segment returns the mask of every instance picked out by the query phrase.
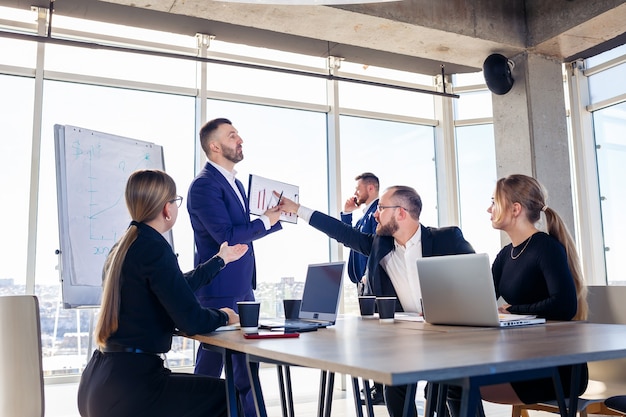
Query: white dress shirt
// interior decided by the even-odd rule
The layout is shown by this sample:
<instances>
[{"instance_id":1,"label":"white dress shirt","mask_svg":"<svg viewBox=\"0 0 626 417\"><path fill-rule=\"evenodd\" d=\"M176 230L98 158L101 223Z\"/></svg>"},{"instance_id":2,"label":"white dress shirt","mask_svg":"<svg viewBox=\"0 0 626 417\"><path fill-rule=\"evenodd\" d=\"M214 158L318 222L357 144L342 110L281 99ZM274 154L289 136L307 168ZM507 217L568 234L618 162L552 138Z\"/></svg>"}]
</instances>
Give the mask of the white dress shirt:
<instances>
[{"instance_id":1,"label":"white dress shirt","mask_svg":"<svg viewBox=\"0 0 626 417\"><path fill-rule=\"evenodd\" d=\"M236 170L228 171L223 167L217 164L210 160L207 162L217 169L224 177L231 186L238 198L245 212L247 210L244 198L241 193L235 181L237 172ZM263 223L266 230L271 230L271 224L269 219L266 215L262 215L259 217Z\"/></svg>"},{"instance_id":2,"label":"white dress shirt","mask_svg":"<svg viewBox=\"0 0 626 417\"><path fill-rule=\"evenodd\" d=\"M400 302L405 312L409 312L422 313L421 302L421 292L419 284L419 279L416 262L418 258L422 258L421 229L421 224L414 235L408 240L404 246L399 244L394 240L395 249L385 256L381 261L381 265L388 275L391 281ZM299 217L308 223L314 211L301 205L300 206L297 213Z\"/></svg>"}]
</instances>

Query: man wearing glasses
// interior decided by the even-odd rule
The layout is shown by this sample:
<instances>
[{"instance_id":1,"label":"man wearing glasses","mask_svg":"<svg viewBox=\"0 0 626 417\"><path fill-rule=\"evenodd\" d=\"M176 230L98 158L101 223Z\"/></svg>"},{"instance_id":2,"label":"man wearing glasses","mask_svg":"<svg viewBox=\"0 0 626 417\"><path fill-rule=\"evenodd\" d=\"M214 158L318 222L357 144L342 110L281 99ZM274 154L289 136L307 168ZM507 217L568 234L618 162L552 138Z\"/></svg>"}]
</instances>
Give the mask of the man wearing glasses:
<instances>
[{"instance_id":1,"label":"man wearing glasses","mask_svg":"<svg viewBox=\"0 0 626 417\"><path fill-rule=\"evenodd\" d=\"M423 204L419 195L413 188L406 186L394 186L388 188L380 197L377 210L374 216L378 223L375 234L363 233L340 221L317 211L312 210L285 198L281 200L280 209L286 212L295 213L312 226L348 247L359 252L368 257L365 293L380 296L396 296L399 302L395 305L398 311L422 313L420 300L421 294L416 263L418 258L424 257L473 253L473 248L464 238L461 230L457 227L434 228L421 225L419 221ZM407 386L386 386L385 391L386 404L391 417L402 416ZM418 416L414 405L409 416Z\"/></svg>"}]
</instances>

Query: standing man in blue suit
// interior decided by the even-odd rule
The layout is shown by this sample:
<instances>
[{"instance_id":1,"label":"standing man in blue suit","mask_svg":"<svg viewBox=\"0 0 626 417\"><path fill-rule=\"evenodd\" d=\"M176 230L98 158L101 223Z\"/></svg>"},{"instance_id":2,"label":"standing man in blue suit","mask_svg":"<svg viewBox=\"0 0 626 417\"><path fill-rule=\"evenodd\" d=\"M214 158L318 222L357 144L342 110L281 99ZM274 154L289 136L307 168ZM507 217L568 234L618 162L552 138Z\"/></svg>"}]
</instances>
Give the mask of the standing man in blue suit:
<instances>
[{"instance_id":1,"label":"standing man in blue suit","mask_svg":"<svg viewBox=\"0 0 626 417\"><path fill-rule=\"evenodd\" d=\"M193 181L189 189L187 206L194 234L196 248L195 265L204 262L218 253L221 244L228 241L230 245L239 244L248 244L249 250L238 262L227 265L214 279L211 283L196 291L196 296L204 307L229 307L238 312L237 302L255 300L253 291L256 287L255 257L252 242L282 228L279 222L280 211L277 207L269 209L257 219L251 221L247 197L241 182L235 178L236 172L233 167L243 159L242 139L230 121L224 117L208 121L200 130L200 143L208 159L207 163ZM244 355L236 355L233 359L234 380L246 417L255 417L256 414ZM195 373L219 377L223 368L222 354L203 349L201 345L197 356Z\"/></svg>"},{"instance_id":2,"label":"standing man in blue suit","mask_svg":"<svg viewBox=\"0 0 626 417\"><path fill-rule=\"evenodd\" d=\"M457 227L432 228L420 224L419 219L422 208L422 202L419 195L413 188L405 186L393 186L384 191L380 198L375 216L378 223L376 234L363 233L327 215L300 205L286 198L281 199L280 209L286 212L295 213L310 225L346 246L368 256L366 284L366 293L381 296L397 296L396 310L400 311L421 313L419 278L416 263L417 259L423 257L473 253L473 248L464 238L461 230ZM408 385L385 386L385 400L390 417L399 417L403 415L403 410ZM417 412L413 398L412 405L408 417L417 417Z\"/></svg>"},{"instance_id":3,"label":"standing man in blue suit","mask_svg":"<svg viewBox=\"0 0 626 417\"><path fill-rule=\"evenodd\" d=\"M357 176L354 181L357 181L354 194L346 200L341 216L341 220L347 224L352 225L352 212L364 204L363 215L355 224L354 228L364 233L374 234L378 224L375 217L375 213L378 207L379 185L379 178L372 173L367 172ZM351 250L349 255L348 264L348 274L351 281L358 285L361 281L365 273L367 261L367 256L353 250Z\"/></svg>"},{"instance_id":4,"label":"standing man in blue suit","mask_svg":"<svg viewBox=\"0 0 626 417\"><path fill-rule=\"evenodd\" d=\"M370 172L366 172L355 177L356 185L354 194L347 199L344 205L344 209L341 214L341 220L347 224L352 225L352 212L358 208L364 205L363 211L363 215L353 227L363 233L374 234L376 230L378 223L375 217L378 205L379 195L379 180L377 176ZM362 293L363 285L362 280L366 272L367 261L368 257L354 250L350 250L347 266L348 274L351 281L357 284L359 294ZM371 403L374 405L384 404L383 385L375 381L371 391ZM367 390L362 390L364 395L366 395Z\"/></svg>"}]
</instances>

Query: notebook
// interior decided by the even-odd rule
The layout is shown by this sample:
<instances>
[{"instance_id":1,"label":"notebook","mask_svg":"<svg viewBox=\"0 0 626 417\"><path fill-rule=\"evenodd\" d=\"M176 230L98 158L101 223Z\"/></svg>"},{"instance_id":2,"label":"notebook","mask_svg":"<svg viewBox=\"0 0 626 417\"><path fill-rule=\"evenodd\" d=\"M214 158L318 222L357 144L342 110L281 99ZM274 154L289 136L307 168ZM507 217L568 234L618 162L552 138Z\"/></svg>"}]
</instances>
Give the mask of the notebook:
<instances>
[{"instance_id":1,"label":"notebook","mask_svg":"<svg viewBox=\"0 0 626 417\"><path fill-rule=\"evenodd\" d=\"M286 332L299 332L315 330L321 327L327 327L335 324L338 312L341 294L344 268L345 262L335 262L331 263L313 264L308 266L299 314L297 319L266 319L260 320L259 327L268 329L284 328Z\"/></svg>"},{"instance_id":2,"label":"notebook","mask_svg":"<svg viewBox=\"0 0 626 417\"><path fill-rule=\"evenodd\" d=\"M430 257L418 259L417 266L422 296L422 306L425 322L433 324L460 325L494 327L505 327L545 323L545 319L530 315L499 314L488 254L464 254L458 255Z\"/></svg>"}]
</instances>

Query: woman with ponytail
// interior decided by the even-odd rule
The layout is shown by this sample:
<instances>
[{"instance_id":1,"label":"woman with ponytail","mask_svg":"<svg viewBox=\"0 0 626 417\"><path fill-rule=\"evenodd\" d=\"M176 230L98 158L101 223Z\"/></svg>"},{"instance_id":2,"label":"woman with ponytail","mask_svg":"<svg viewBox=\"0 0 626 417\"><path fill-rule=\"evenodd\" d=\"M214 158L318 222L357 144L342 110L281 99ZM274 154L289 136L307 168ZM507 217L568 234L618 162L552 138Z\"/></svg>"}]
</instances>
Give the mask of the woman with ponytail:
<instances>
[{"instance_id":1,"label":"woman with ponytail","mask_svg":"<svg viewBox=\"0 0 626 417\"><path fill-rule=\"evenodd\" d=\"M585 320L588 312L586 297L587 290L583 279L575 244L562 219L547 203L544 188L535 178L520 174L508 176L497 181L492 204L487 210L491 215L492 227L506 232L511 242L500 251L492 266L492 270L497 297L502 297L506 304L500 307L500 313L531 314L551 320ZM480 388L484 400L509 404L530 404L556 400L552 379L531 380ZM558 368L566 397L570 394L571 366ZM587 368L585 364L577 394L584 392L588 381ZM545 224L547 233L537 229L540 221Z\"/></svg>"},{"instance_id":2,"label":"woman with ponytail","mask_svg":"<svg viewBox=\"0 0 626 417\"><path fill-rule=\"evenodd\" d=\"M229 308L215 309L201 307L194 295L193 290L210 282L216 274L230 262L238 260L247 250L247 245L229 246L223 243L218 254L192 271L182 274L175 255L163 235L174 227L182 197L176 195L175 183L169 175L159 170L142 170L132 173L128 180L125 193L126 204L132 219L130 226L111 250L104 265L102 302L95 332L99 349L94 352L81 377L78 393L79 413L84 417L117 416L227 416L225 384L221 379L198 375L173 373L165 367L160 354L170 351L173 333L177 330L189 335L210 332L221 326L238 322L238 315Z\"/></svg>"}]
</instances>

